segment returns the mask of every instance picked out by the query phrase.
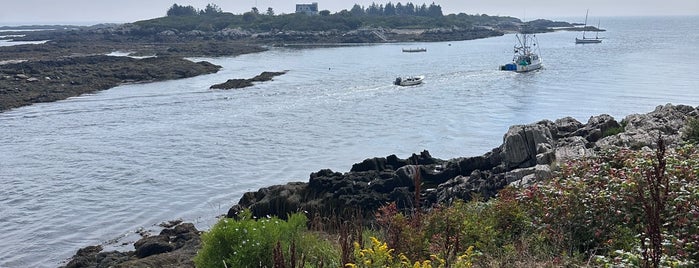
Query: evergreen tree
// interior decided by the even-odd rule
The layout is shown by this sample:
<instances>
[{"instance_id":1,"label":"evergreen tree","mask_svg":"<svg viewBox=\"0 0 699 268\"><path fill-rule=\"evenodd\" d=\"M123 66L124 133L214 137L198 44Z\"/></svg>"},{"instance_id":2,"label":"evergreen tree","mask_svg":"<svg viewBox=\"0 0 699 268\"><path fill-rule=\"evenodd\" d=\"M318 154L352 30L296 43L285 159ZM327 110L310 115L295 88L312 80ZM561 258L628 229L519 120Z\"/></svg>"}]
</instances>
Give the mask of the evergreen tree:
<instances>
[{"instance_id":1,"label":"evergreen tree","mask_svg":"<svg viewBox=\"0 0 699 268\"><path fill-rule=\"evenodd\" d=\"M200 14L205 15L211 15L218 14L222 13L222 9L215 4L211 3L207 5L205 9L200 12Z\"/></svg>"},{"instance_id":2,"label":"evergreen tree","mask_svg":"<svg viewBox=\"0 0 699 268\"><path fill-rule=\"evenodd\" d=\"M437 18L444 16L443 15L442 11L441 6L437 5L433 2L429 7L427 11L427 15L430 17Z\"/></svg>"},{"instance_id":3,"label":"evergreen tree","mask_svg":"<svg viewBox=\"0 0 699 268\"><path fill-rule=\"evenodd\" d=\"M427 5L423 3L420 7L417 12L417 16L428 16L428 9Z\"/></svg>"},{"instance_id":4,"label":"evergreen tree","mask_svg":"<svg viewBox=\"0 0 699 268\"><path fill-rule=\"evenodd\" d=\"M405 15L404 7L399 1L395 6L395 14L400 16L401 15Z\"/></svg>"},{"instance_id":5,"label":"evergreen tree","mask_svg":"<svg viewBox=\"0 0 699 268\"><path fill-rule=\"evenodd\" d=\"M396 9L394 5L390 2L389 2L385 5L384 9L384 13L382 13L386 16L392 16L396 15Z\"/></svg>"},{"instance_id":6,"label":"evergreen tree","mask_svg":"<svg viewBox=\"0 0 699 268\"><path fill-rule=\"evenodd\" d=\"M363 7L358 5L359 4L355 4L350 11L351 14L355 16L362 16L366 14Z\"/></svg>"},{"instance_id":7,"label":"evergreen tree","mask_svg":"<svg viewBox=\"0 0 699 268\"><path fill-rule=\"evenodd\" d=\"M404 14L410 16L415 15L416 13L416 9L413 3L409 2L405 5L405 10Z\"/></svg>"},{"instance_id":8,"label":"evergreen tree","mask_svg":"<svg viewBox=\"0 0 699 268\"><path fill-rule=\"evenodd\" d=\"M189 16L198 15L198 11L192 6L183 6L176 4L172 4L174 5L170 7L167 12L167 16Z\"/></svg>"},{"instance_id":9,"label":"evergreen tree","mask_svg":"<svg viewBox=\"0 0 699 268\"><path fill-rule=\"evenodd\" d=\"M368 9L367 8L366 14L372 16L379 16L383 14L383 7L376 4L377 3L372 2L372 3Z\"/></svg>"}]
</instances>

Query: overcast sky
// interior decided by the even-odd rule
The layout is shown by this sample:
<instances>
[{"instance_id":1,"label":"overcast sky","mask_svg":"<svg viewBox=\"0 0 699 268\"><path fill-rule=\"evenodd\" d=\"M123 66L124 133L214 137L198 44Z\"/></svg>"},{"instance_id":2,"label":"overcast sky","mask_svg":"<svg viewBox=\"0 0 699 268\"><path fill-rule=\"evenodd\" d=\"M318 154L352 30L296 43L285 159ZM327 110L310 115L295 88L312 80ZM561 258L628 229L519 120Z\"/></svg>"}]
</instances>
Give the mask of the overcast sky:
<instances>
[{"instance_id":1,"label":"overcast sky","mask_svg":"<svg viewBox=\"0 0 699 268\"><path fill-rule=\"evenodd\" d=\"M263 12L270 6L277 13L293 13L296 3L318 2L320 10L326 9L334 13L344 9L351 9L353 2L368 7L373 1L380 5L389 1L354 0L313 0L307 1L295 0L129 0L3 0L0 4L0 25L39 23L73 23L90 24L102 22L130 22L164 16L167 10L172 4L191 5L198 9L202 9L209 3L213 3L221 7L223 11L239 14L248 11L255 5ZM586 9L590 8L590 16L649 16L680 15L699 15L699 0L589 0L585 1L553 0L532 0L520 2L509 0L442 0L434 2L442 7L444 14L459 13L498 15L529 19L538 18L554 19L564 17L583 17ZM432 1L390 1L394 4L398 2L404 3L411 2L415 4L432 3Z\"/></svg>"}]
</instances>

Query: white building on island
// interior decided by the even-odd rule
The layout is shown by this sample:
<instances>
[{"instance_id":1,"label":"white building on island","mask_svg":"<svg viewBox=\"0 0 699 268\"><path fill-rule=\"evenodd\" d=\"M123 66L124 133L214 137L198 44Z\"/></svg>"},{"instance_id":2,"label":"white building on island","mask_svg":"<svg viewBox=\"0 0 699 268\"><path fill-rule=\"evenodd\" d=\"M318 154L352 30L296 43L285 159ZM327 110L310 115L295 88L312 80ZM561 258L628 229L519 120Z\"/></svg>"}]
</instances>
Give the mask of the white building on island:
<instances>
[{"instance_id":1,"label":"white building on island","mask_svg":"<svg viewBox=\"0 0 699 268\"><path fill-rule=\"evenodd\" d=\"M296 9L295 13L305 13L309 15L317 15L319 11L318 10L318 3L316 2L314 2L310 4L296 4Z\"/></svg>"}]
</instances>

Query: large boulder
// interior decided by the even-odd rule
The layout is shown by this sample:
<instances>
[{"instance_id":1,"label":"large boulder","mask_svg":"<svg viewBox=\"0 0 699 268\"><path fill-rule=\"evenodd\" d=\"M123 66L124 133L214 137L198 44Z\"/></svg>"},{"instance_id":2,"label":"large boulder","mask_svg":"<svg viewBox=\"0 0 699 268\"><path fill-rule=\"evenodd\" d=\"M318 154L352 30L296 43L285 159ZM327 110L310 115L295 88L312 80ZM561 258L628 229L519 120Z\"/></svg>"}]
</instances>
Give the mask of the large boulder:
<instances>
[{"instance_id":1,"label":"large boulder","mask_svg":"<svg viewBox=\"0 0 699 268\"><path fill-rule=\"evenodd\" d=\"M609 131L616 128L620 128L621 126L614 118L609 115L603 114L604 115L595 116L591 117L585 125L570 135L571 136L579 136L585 138L589 142L595 142L604 137L605 134Z\"/></svg>"},{"instance_id":2,"label":"large boulder","mask_svg":"<svg viewBox=\"0 0 699 268\"><path fill-rule=\"evenodd\" d=\"M579 129L584 126L583 124L574 118L570 117L566 117L559 119L555 120L553 125L551 129L551 132L554 138L557 139L571 136L574 133Z\"/></svg>"},{"instance_id":3,"label":"large boulder","mask_svg":"<svg viewBox=\"0 0 699 268\"><path fill-rule=\"evenodd\" d=\"M521 168L533 166L537 164L537 155L542 154L550 154L552 150L553 137L547 124L551 122L541 122L541 123L526 125L518 125L510 127L507 133L504 135L502 149L503 161L507 169Z\"/></svg>"}]
</instances>

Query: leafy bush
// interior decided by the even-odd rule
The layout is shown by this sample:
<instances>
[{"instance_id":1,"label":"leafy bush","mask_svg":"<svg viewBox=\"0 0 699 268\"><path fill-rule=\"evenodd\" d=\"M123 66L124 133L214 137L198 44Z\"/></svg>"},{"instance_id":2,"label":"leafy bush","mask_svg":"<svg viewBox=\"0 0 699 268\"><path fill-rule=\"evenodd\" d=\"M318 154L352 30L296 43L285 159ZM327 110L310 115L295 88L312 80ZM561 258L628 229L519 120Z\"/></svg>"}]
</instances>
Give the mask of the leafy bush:
<instances>
[{"instance_id":1,"label":"leafy bush","mask_svg":"<svg viewBox=\"0 0 699 268\"><path fill-rule=\"evenodd\" d=\"M223 267L224 262L226 267L273 267L275 261L280 262L309 263L308 268L318 264L339 265L339 254L333 245L306 231L306 216L299 213L290 215L287 221L272 217L260 219L254 219L249 211L244 211L239 216L239 220L227 218L222 219L209 231L202 235L203 246L195 258L196 267Z\"/></svg>"},{"instance_id":2,"label":"leafy bush","mask_svg":"<svg viewBox=\"0 0 699 268\"><path fill-rule=\"evenodd\" d=\"M553 179L525 188L507 188L499 192L497 197L483 203L476 199L469 202L457 201L451 204L408 215L401 213L393 203L383 207L376 214L377 230L352 230L340 228L339 239L323 239L330 233L312 233L305 228L306 218L301 214L292 214L286 222L273 217L259 220L252 219L249 212L242 213L239 220L223 219L203 236L203 248L194 260L198 267L221 267L224 262L229 267L274 267L271 262L303 264L307 267L421 267L533 267L626 266L694 267L699 262L699 145L687 144L682 147L654 153L626 150L603 152L598 157L575 160L561 165ZM340 261L338 244L342 244L344 258ZM362 239L367 234L371 234L371 239Z\"/></svg>"},{"instance_id":3,"label":"leafy bush","mask_svg":"<svg viewBox=\"0 0 699 268\"><path fill-rule=\"evenodd\" d=\"M649 174L658 170L658 157L645 152L625 150L605 154L600 157L574 161L564 165L559 176L551 181L533 186L519 193L520 204L526 207L535 227L547 242L560 252L566 252L568 256L579 256L596 259L601 262L613 265L629 264L634 265L650 265L644 257L649 251L650 242L645 238L649 236L648 221L655 220L666 223L659 226L662 237L662 265L684 264L689 265L699 263L699 228L694 223L699 221L699 170L699 152L695 146L688 146L671 151L665 156L666 166L664 174L669 180L667 187L653 188L647 183ZM649 205L642 196L658 189L666 190L667 202L662 206L653 206L660 211L652 217L643 209Z\"/></svg>"},{"instance_id":4,"label":"leafy bush","mask_svg":"<svg viewBox=\"0 0 699 268\"><path fill-rule=\"evenodd\" d=\"M515 194L511 194L502 197L502 202L497 200L486 202L479 202L477 198L468 203L457 199L452 205L436 207L424 214L404 215L398 212L394 204L390 204L380 209L377 215L377 221L387 242L387 246L395 250L407 259L425 259L440 260L448 267L462 259L465 250L469 250L479 254L484 252L493 253L498 252L505 246L510 246L519 241L521 236L531 231L529 219L525 216L525 210L514 200Z\"/></svg>"},{"instance_id":5,"label":"leafy bush","mask_svg":"<svg viewBox=\"0 0 699 268\"><path fill-rule=\"evenodd\" d=\"M691 143L699 143L699 119L691 117L690 116L687 120L684 133L683 134L683 139Z\"/></svg>"},{"instance_id":6,"label":"leafy bush","mask_svg":"<svg viewBox=\"0 0 699 268\"><path fill-rule=\"evenodd\" d=\"M621 120L621 124L617 127L610 128L606 130L602 133L602 137L614 136L615 135L624 132L625 129L626 131L626 126L628 122L624 121L626 120Z\"/></svg>"}]
</instances>

